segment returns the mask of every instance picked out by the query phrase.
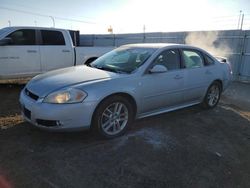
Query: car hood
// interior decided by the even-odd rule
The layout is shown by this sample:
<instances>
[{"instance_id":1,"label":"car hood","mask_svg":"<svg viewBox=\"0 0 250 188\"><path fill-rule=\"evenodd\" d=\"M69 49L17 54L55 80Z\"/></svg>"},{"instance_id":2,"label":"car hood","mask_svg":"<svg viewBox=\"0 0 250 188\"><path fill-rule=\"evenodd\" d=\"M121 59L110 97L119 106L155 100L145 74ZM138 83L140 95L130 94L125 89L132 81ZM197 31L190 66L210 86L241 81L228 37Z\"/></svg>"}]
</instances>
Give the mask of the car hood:
<instances>
[{"instance_id":1,"label":"car hood","mask_svg":"<svg viewBox=\"0 0 250 188\"><path fill-rule=\"evenodd\" d=\"M33 93L39 96L39 97L43 97L47 96L50 92L56 91L65 87L76 85L76 84L94 82L106 79L110 79L113 77L117 77L119 74L114 73L101 70L98 69L85 66L78 66L74 67L71 67L57 70L48 72L37 76L32 79L27 85L26 88Z\"/></svg>"}]
</instances>

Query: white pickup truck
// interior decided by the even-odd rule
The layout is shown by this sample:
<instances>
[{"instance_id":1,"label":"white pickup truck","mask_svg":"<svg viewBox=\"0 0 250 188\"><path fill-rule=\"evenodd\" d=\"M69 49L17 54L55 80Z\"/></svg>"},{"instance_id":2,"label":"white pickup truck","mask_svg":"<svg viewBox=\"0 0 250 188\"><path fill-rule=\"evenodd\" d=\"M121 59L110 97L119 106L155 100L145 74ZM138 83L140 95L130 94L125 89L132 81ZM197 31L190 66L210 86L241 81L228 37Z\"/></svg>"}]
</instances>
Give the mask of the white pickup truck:
<instances>
[{"instance_id":1,"label":"white pickup truck","mask_svg":"<svg viewBox=\"0 0 250 188\"><path fill-rule=\"evenodd\" d=\"M20 78L33 76L47 71L61 68L89 63L105 53L113 49L115 47L81 47L79 44L79 32L60 29L51 28L29 27L8 27L6 28L0 29L0 79Z\"/></svg>"}]
</instances>

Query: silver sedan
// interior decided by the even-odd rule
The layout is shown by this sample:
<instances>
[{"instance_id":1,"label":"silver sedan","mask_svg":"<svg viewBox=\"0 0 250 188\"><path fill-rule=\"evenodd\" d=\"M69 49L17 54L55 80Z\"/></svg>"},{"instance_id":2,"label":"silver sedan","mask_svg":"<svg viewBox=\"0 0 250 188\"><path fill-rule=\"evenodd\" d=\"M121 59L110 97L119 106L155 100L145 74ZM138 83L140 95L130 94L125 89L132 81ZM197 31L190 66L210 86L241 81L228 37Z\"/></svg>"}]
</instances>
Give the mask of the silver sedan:
<instances>
[{"instance_id":1,"label":"silver sedan","mask_svg":"<svg viewBox=\"0 0 250 188\"><path fill-rule=\"evenodd\" d=\"M225 90L230 82L232 75L231 67L227 62L218 60L205 51L195 47L185 45L171 44L132 44L122 46L104 55L88 65L72 67L49 72L35 77L25 86L20 95L20 101L22 109L22 114L25 120L40 128L48 130L73 130L93 128L103 136L108 138L112 138L123 134L133 120L166 112L198 104L202 104L206 108L212 108L216 106L220 98L221 92Z\"/></svg>"}]
</instances>

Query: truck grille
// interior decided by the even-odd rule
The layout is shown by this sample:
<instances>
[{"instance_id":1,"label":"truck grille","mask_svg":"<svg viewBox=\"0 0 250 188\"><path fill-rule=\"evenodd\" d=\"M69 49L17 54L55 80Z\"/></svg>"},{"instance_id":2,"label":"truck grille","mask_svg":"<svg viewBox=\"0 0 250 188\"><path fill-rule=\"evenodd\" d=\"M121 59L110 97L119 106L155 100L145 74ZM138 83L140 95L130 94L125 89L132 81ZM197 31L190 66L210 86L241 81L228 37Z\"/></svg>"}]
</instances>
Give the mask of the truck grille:
<instances>
[{"instance_id":1,"label":"truck grille","mask_svg":"<svg viewBox=\"0 0 250 188\"><path fill-rule=\"evenodd\" d=\"M36 101L37 99L38 101L39 96L38 96L30 91L26 88L25 87L25 91L24 91L26 95L30 97L31 98Z\"/></svg>"}]
</instances>

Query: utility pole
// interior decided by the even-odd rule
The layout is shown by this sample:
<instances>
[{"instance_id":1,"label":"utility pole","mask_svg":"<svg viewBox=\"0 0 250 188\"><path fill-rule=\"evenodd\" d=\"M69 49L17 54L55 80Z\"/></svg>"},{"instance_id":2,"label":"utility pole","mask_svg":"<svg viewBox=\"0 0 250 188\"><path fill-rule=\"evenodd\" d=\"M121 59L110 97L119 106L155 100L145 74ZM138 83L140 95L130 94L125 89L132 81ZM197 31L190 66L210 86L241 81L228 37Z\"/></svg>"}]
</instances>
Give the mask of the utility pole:
<instances>
[{"instance_id":1,"label":"utility pole","mask_svg":"<svg viewBox=\"0 0 250 188\"><path fill-rule=\"evenodd\" d=\"M143 42L145 43L146 36L145 31L146 33L146 27L144 23L143 28Z\"/></svg>"},{"instance_id":2,"label":"utility pole","mask_svg":"<svg viewBox=\"0 0 250 188\"><path fill-rule=\"evenodd\" d=\"M53 17L52 16L48 16L52 19L53 24L53 28L55 28L55 21Z\"/></svg>"},{"instance_id":3,"label":"utility pole","mask_svg":"<svg viewBox=\"0 0 250 188\"><path fill-rule=\"evenodd\" d=\"M243 13L242 16L240 29L241 31L243 27L244 15Z\"/></svg>"},{"instance_id":4,"label":"utility pole","mask_svg":"<svg viewBox=\"0 0 250 188\"><path fill-rule=\"evenodd\" d=\"M237 29L240 29L240 25L241 19L242 10L240 10L240 12L238 22Z\"/></svg>"}]
</instances>

